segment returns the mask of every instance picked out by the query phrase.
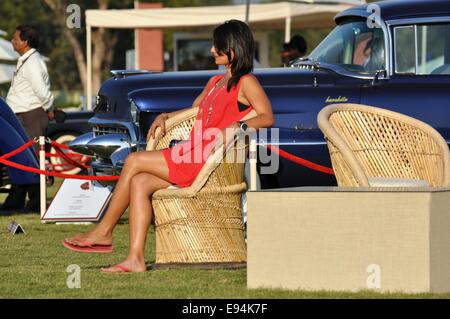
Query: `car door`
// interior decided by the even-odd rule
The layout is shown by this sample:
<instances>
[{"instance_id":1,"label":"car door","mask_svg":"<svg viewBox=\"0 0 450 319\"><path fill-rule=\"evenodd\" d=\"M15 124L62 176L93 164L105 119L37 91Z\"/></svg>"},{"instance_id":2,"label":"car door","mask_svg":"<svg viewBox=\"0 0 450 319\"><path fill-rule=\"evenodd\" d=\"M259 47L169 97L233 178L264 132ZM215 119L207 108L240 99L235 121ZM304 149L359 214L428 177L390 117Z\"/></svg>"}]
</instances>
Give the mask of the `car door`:
<instances>
[{"instance_id":1,"label":"car door","mask_svg":"<svg viewBox=\"0 0 450 319\"><path fill-rule=\"evenodd\" d=\"M346 102L351 103L358 103L360 99L360 85L350 79L342 80L335 74L323 71L319 72L296 70L287 70L277 79L268 79L262 76L261 80L265 90L271 101L275 120L276 135L259 132L260 141L265 142L288 153L278 157L278 162L265 163L265 159L270 161L272 152L264 148L259 151L260 166L278 165L275 174L261 174L261 166L259 169L262 188L318 185L335 185L336 181L333 175L323 173L298 164L291 158L300 158L327 167L331 167L328 150L322 134L317 125L317 114L325 106L329 104ZM265 171L273 172L274 167ZM289 76L294 77L289 80Z\"/></svg>"}]
</instances>

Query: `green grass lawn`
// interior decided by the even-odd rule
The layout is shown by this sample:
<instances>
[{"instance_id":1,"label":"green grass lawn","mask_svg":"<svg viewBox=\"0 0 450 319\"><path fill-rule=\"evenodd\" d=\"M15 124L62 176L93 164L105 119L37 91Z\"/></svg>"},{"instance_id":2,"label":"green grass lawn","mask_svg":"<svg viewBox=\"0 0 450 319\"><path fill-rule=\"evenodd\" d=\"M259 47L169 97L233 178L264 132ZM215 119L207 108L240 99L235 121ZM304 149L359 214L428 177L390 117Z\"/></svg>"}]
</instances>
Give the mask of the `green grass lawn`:
<instances>
[{"instance_id":1,"label":"green grass lawn","mask_svg":"<svg viewBox=\"0 0 450 319\"><path fill-rule=\"evenodd\" d=\"M10 216L0 216L0 298L271 298L416 298L449 298L450 294L427 294L413 295L391 294L379 294L367 291L357 293L290 291L274 289L254 289L250 290L246 288L246 270L195 270L191 269L157 270L139 274L101 274L99 268L117 263L126 258L128 243L128 228L126 215L117 227L114 236L115 254L85 254L71 252L61 245L61 239L91 229L92 225L68 225L40 224L39 214L17 214ZM67 266L77 264L81 269L81 289L68 289L66 282L68 277ZM154 233L151 229L146 250L146 259L148 264L154 263ZM14 219L24 227L26 234L9 235L6 227ZM49 199L55 193L56 185L49 189Z\"/></svg>"}]
</instances>

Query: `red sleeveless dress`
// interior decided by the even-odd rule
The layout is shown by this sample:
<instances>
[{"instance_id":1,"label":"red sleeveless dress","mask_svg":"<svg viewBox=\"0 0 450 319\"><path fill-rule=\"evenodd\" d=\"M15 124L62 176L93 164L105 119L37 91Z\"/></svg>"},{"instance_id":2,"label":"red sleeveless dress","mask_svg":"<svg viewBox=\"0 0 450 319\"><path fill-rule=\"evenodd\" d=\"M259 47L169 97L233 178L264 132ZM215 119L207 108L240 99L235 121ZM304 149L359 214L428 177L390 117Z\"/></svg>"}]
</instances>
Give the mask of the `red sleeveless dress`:
<instances>
[{"instance_id":1,"label":"red sleeveless dress","mask_svg":"<svg viewBox=\"0 0 450 319\"><path fill-rule=\"evenodd\" d=\"M218 133L233 123L239 120L252 110L252 106L244 106L238 102L238 95L240 86L244 77L250 75L248 74L241 77L236 87L232 87L228 93L226 87L216 87L217 82L225 75L219 75L214 77L207 89L208 94L203 99L200 104L197 116L190 134L189 140L181 142L170 148L163 149L162 151L169 169L169 180L171 183L181 187L186 187L191 185L203 166L215 145L215 138Z\"/></svg>"}]
</instances>

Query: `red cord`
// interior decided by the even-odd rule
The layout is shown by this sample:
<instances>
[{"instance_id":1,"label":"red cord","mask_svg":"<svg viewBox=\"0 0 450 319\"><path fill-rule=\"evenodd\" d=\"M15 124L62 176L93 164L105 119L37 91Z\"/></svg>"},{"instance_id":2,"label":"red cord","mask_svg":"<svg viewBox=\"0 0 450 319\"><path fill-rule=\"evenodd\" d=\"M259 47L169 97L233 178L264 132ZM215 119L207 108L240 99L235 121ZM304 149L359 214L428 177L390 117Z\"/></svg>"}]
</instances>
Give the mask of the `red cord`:
<instances>
[{"instance_id":1,"label":"red cord","mask_svg":"<svg viewBox=\"0 0 450 319\"><path fill-rule=\"evenodd\" d=\"M44 171L39 169L12 162L7 159L21 152L30 147L34 144L34 140L30 140L30 141L18 148L0 157L0 163L14 168L33 173L46 175L47 176L53 176L62 178L66 178L86 180L94 180L113 181L118 180L119 176L97 176L75 175ZM309 161L289 153L273 145L266 145L267 148L275 152L281 156L293 162L316 171L332 175L334 175L333 169ZM59 148L70 149L67 145L61 144L54 141L50 141L59 155L51 154L51 156L60 157L64 158L70 165L79 167L85 169L89 167L79 163L72 159ZM54 167L64 165L50 165ZM77 154L73 155L82 156Z\"/></svg>"},{"instance_id":2,"label":"red cord","mask_svg":"<svg viewBox=\"0 0 450 319\"><path fill-rule=\"evenodd\" d=\"M0 163L17 169L33 173L63 178L87 180L115 181L118 180L119 176L95 176L77 175L73 175L53 172L49 172L32 167L12 162L7 159L21 152L30 147L35 143L34 140L30 140L25 144L16 149L8 153L1 156L0 159ZM61 144L55 142L58 148Z\"/></svg>"},{"instance_id":3,"label":"red cord","mask_svg":"<svg viewBox=\"0 0 450 319\"><path fill-rule=\"evenodd\" d=\"M21 170L37 174L40 174L48 176L52 176L56 177L73 179L88 180L115 181L119 179L119 176L95 176L77 175L73 175L53 172L49 172L35 168L16 163L10 161L0 157L0 163Z\"/></svg>"},{"instance_id":4,"label":"red cord","mask_svg":"<svg viewBox=\"0 0 450 319\"><path fill-rule=\"evenodd\" d=\"M271 145L266 145L267 148L272 150L277 153L281 156L293 162L313 170L332 175L334 175L334 173L333 169L314 163L294 155L287 152L275 146Z\"/></svg>"}]
</instances>

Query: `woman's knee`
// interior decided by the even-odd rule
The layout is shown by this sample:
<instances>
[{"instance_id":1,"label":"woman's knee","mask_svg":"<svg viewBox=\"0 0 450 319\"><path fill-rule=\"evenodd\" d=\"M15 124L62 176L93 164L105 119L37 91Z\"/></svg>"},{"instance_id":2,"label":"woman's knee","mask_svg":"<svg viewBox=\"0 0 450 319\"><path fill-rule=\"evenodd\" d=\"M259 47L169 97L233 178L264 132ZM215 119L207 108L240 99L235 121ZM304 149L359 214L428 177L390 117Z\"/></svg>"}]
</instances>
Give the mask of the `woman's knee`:
<instances>
[{"instance_id":1,"label":"woman's knee","mask_svg":"<svg viewBox=\"0 0 450 319\"><path fill-rule=\"evenodd\" d=\"M126 159L125 161L125 165L128 166L129 166L135 161L136 153L134 152L130 154L129 154Z\"/></svg>"},{"instance_id":2,"label":"woman's knee","mask_svg":"<svg viewBox=\"0 0 450 319\"><path fill-rule=\"evenodd\" d=\"M125 162L125 166L130 169L130 168L132 169L138 167L140 161L143 154L140 154L143 152L134 152L130 154L129 154Z\"/></svg>"},{"instance_id":3,"label":"woman's knee","mask_svg":"<svg viewBox=\"0 0 450 319\"><path fill-rule=\"evenodd\" d=\"M142 193L143 192L148 193L150 188L148 174L144 173L139 173L132 177L130 185L130 190L132 194Z\"/></svg>"}]
</instances>

